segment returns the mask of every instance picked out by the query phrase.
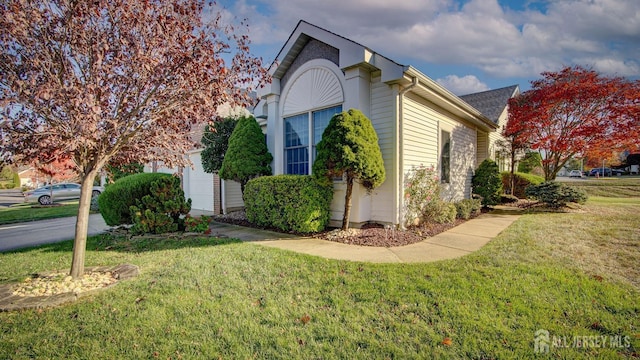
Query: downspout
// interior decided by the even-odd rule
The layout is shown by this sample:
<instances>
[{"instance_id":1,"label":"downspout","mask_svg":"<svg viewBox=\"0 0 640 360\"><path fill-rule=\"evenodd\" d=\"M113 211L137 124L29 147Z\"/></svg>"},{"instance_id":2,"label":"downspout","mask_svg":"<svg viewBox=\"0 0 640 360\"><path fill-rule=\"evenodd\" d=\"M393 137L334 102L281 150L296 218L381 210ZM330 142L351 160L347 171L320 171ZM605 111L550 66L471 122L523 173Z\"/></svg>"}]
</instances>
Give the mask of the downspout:
<instances>
[{"instance_id":1,"label":"downspout","mask_svg":"<svg viewBox=\"0 0 640 360\"><path fill-rule=\"evenodd\" d=\"M403 101L404 95L418 85L418 78L413 76L411 85L410 85L403 89L398 93L399 105L397 127L397 152L398 156L397 167L397 180L398 188L397 195L398 197L397 202L398 206L397 219L397 224L400 229L404 229L403 209L404 195L404 178L403 139Z\"/></svg>"}]
</instances>

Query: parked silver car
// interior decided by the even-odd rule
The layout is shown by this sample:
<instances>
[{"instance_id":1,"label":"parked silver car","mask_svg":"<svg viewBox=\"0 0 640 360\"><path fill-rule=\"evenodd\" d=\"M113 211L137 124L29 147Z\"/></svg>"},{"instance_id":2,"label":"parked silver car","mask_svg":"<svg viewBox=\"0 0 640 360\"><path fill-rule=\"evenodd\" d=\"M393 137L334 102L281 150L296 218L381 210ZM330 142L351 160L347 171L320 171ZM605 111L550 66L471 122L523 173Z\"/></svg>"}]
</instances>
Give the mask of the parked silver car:
<instances>
[{"instance_id":1,"label":"parked silver car","mask_svg":"<svg viewBox=\"0 0 640 360\"><path fill-rule=\"evenodd\" d=\"M582 171L578 170L571 170L569 174L569 177L576 177L581 178L582 176Z\"/></svg>"},{"instance_id":2,"label":"parked silver car","mask_svg":"<svg viewBox=\"0 0 640 360\"><path fill-rule=\"evenodd\" d=\"M61 183L44 186L37 189L24 192L25 202L36 202L36 201L42 205L47 205L53 203L53 201L62 200L76 199L80 198L81 185L76 183ZM99 196L104 190L104 188L99 186L94 186L92 192L92 197Z\"/></svg>"}]
</instances>

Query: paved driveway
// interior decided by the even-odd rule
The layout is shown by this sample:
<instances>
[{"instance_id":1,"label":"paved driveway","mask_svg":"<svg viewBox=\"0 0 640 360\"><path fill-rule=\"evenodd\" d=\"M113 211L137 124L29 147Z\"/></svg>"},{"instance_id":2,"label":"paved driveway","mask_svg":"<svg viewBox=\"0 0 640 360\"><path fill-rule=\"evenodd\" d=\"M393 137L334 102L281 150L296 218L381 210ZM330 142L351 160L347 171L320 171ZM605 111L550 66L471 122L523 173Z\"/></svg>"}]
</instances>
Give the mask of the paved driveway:
<instances>
[{"instance_id":1,"label":"paved driveway","mask_svg":"<svg viewBox=\"0 0 640 360\"><path fill-rule=\"evenodd\" d=\"M73 239L75 235L75 229L76 217L67 217L54 219L12 224L4 225L0 226L0 252L20 248L57 242L66 240ZM108 227L100 214L91 214L89 220L88 235L95 235L105 231Z\"/></svg>"}]
</instances>

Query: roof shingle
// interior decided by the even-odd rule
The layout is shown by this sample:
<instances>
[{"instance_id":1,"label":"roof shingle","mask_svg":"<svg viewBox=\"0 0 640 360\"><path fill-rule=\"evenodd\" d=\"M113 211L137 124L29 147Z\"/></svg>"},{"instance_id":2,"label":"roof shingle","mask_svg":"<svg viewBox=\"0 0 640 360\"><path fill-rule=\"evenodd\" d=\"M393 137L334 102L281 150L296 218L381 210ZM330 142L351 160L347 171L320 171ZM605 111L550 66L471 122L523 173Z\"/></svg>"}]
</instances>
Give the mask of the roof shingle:
<instances>
[{"instance_id":1,"label":"roof shingle","mask_svg":"<svg viewBox=\"0 0 640 360\"><path fill-rule=\"evenodd\" d=\"M510 98L516 95L519 91L518 85L513 85L507 87L460 96L460 98L479 111L488 118L497 124L500 116L506 107Z\"/></svg>"}]
</instances>

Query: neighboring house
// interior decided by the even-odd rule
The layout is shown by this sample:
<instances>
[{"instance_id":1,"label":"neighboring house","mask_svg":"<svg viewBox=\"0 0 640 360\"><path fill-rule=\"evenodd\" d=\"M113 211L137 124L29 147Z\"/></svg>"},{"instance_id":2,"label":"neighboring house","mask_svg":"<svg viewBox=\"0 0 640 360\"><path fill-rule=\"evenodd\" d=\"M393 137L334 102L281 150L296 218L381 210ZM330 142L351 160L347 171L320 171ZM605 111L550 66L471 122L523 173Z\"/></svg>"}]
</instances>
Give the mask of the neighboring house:
<instances>
[{"instance_id":1,"label":"neighboring house","mask_svg":"<svg viewBox=\"0 0 640 360\"><path fill-rule=\"evenodd\" d=\"M508 117L507 105L509 99L520 94L518 84L507 87L460 96L460 98L478 110L495 123L498 127L495 132L485 133L480 134L477 139L478 147L478 154L477 163L479 164L487 158L490 158L496 161L501 171L505 171L509 170L510 161L509 157L500 153L499 146L495 143L502 138L501 134L503 129L506 124ZM481 153L485 147L489 151L486 153ZM484 142L488 142L485 146Z\"/></svg>"},{"instance_id":2,"label":"neighboring house","mask_svg":"<svg viewBox=\"0 0 640 360\"><path fill-rule=\"evenodd\" d=\"M399 64L362 45L301 20L279 53L270 70L273 80L271 84L257 92L260 99L253 113L259 119L266 119L267 144L274 158L272 166L275 174L310 174L315 155L315 149L329 120L335 113L352 108L360 109L371 120L378 135L386 170L386 181L369 195L362 187L354 188L351 220L355 225L370 222L403 224L405 177L414 166L434 164L442 178L443 199L453 201L471 197L471 178L475 169L483 159L496 156L494 146L506 116L507 99L519 93L517 86L458 97L415 68ZM334 221L342 218L345 183L337 180L334 185L335 194L331 209Z\"/></svg>"},{"instance_id":3,"label":"neighboring house","mask_svg":"<svg viewBox=\"0 0 640 360\"><path fill-rule=\"evenodd\" d=\"M37 172L34 168L28 167L30 168L22 168L18 169L18 173L20 180L20 187L27 186L25 187L34 188L39 185L39 177Z\"/></svg>"}]
</instances>

